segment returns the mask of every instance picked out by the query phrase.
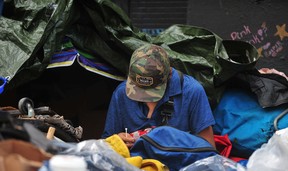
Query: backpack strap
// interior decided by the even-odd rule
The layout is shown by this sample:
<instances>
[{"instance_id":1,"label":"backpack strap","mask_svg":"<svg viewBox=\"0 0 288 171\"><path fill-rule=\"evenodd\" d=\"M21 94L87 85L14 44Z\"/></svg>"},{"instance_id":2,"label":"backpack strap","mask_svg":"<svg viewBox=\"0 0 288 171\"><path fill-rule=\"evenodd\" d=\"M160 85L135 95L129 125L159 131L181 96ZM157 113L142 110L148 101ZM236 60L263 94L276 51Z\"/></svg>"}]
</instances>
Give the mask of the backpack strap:
<instances>
[{"instance_id":1,"label":"backpack strap","mask_svg":"<svg viewBox=\"0 0 288 171\"><path fill-rule=\"evenodd\" d=\"M176 70L178 73L180 79L181 89L182 89L183 84L184 76L182 72L178 70Z\"/></svg>"},{"instance_id":2,"label":"backpack strap","mask_svg":"<svg viewBox=\"0 0 288 171\"><path fill-rule=\"evenodd\" d=\"M278 120L282 118L284 115L288 114L288 108L286 109L275 118L273 123L275 131L278 131L279 130L277 124L278 124Z\"/></svg>"},{"instance_id":3,"label":"backpack strap","mask_svg":"<svg viewBox=\"0 0 288 171\"><path fill-rule=\"evenodd\" d=\"M173 96L171 96L168 101L163 104L162 107L160 114L162 117L161 126L166 125L168 124L168 120L171 118L172 114L174 111L174 100ZM177 70L180 80L181 85L181 89L182 89L184 77L182 72L178 70Z\"/></svg>"}]
</instances>

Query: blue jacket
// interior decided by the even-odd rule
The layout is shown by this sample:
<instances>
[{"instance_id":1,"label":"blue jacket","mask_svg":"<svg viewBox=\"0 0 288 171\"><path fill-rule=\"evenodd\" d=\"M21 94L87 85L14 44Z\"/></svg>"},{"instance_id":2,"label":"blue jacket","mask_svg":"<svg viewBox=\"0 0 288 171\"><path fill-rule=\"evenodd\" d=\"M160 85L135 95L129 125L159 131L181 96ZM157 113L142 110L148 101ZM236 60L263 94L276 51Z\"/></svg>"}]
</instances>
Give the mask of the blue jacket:
<instances>
[{"instance_id":1,"label":"blue jacket","mask_svg":"<svg viewBox=\"0 0 288 171\"><path fill-rule=\"evenodd\" d=\"M153 113L151 118L147 118L148 108L145 103L131 100L126 95L125 89L126 81L122 82L114 91L110 103L106 119L105 127L102 135L102 139L121 132L125 132L126 127L129 133L146 128L161 125L162 117L160 114L161 105L168 101L172 95L174 102L174 112L168 122L168 125L193 134L196 134L209 126L214 125L215 121L204 89L200 83L192 77L184 74L183 78L182 87L180 77L177 71L172 67L172 76L169 81L166 91L162 99L158 103Z\"/></svg>"}]
</instances>

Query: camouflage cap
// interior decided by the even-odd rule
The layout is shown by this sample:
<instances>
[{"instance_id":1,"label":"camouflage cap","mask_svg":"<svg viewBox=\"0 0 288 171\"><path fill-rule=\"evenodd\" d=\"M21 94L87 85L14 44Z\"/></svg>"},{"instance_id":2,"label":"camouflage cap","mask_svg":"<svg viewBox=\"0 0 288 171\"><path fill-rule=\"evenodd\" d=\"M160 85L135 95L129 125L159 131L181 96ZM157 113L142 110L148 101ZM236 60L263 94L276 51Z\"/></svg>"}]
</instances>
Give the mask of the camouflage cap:
<instances>
[{"instance_id":1,"label":"camouflage cap","mask_svg":"<svg viewBox=\"0 0 288 171\"><path fill-rule=\"evenodd\" d=\"M130 62L129 71L126 87L126 93L129 98L133 100L144 102L155 102L160 100L163 96L165 92L169 75L170 69L170 65L168 55L162 47L155 45L148 44L136 49L132 55Z\"/></svg>"}]
</instances>

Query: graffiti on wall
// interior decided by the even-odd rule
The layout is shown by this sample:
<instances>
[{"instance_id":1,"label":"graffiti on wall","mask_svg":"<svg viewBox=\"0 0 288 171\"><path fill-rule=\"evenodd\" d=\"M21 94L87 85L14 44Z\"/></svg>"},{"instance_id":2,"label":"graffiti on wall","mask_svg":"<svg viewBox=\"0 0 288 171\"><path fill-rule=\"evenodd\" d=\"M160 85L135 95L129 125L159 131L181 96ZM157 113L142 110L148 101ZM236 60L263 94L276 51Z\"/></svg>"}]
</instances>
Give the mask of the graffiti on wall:
<instances>
[{"instance_id":1,"label":"graffiti on wall","mask_svg":"<svg viewBox=\"0 0 288 171\"><path fill-rule=\"evenodd\" d=\"M286 24L279 24L269 27L267 26L266 22L264 22L258 27L260 28L252 29L247 25L243 25L243 28L240 29L240 31L235 31L231 32L230 36L232 40L242 40L254 45L257 49L260 57L280 57L283 56L284 58L288 50L286 44L287 46L288 38L288 33L286 30Z\"/></svg>"}]
</instances>

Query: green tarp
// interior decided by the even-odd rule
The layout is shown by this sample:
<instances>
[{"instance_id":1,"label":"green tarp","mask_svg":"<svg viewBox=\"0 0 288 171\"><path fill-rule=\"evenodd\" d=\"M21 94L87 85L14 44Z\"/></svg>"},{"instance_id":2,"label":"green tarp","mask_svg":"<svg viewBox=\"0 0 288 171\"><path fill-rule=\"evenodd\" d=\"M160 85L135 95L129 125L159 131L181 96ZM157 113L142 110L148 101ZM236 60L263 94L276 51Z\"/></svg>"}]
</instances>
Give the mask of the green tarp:
<instances>
[{"instance_id":1,"label":"green tarp","mask_svg":"<svg viewBox=\"0 0 288 171\"><path fill-rule=\"evenodd\" d=\"M45 70L49 63L52 55L56 52L60 51L62 47L61 43L64 37L69 37L76 48L96 58L100 58L112 66L121 73L126 74L128 69L130 57L133 51L140 46L147 43L154 43L162 46L168 51L171 61L171 65L185 73L192 75L204 86L212 106L218 103L225 86L225 81L237 73L234 72L226 72L219 59L233 63L246 66L243 70L253 67L258 58L256 49L251 45L242 49L240 54L244 54L239 58L249 58L248 62L244 63L233 61L223 43L222 39L214 33L204 28L186 25L173 25L156 37L152 37L136 28L132 24L129 18L123 10L110 1L106 0L32 0L27 1L13 0L4 3L3 15L0 19L0 76L10 78L6 88L11 89L37 78ZM235 46L236 50L239 45Z\"/></svg>"}]
</instances>

